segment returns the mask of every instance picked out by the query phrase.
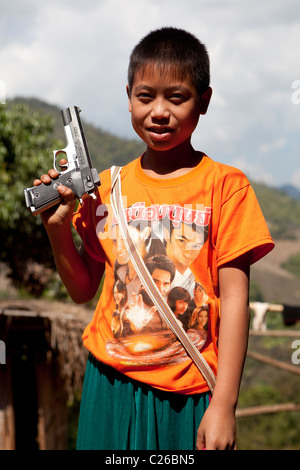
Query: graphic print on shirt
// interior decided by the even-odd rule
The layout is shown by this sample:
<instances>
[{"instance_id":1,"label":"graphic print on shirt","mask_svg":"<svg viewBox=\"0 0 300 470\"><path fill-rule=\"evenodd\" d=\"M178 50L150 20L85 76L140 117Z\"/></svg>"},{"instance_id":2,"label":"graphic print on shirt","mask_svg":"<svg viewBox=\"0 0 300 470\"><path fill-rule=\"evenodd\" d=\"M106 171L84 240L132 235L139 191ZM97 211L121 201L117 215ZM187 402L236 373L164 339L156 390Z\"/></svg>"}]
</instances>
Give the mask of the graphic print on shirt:
<instances>
[{"instance_id":1,"label":"graphic print on shirt","mask_svg":"<svg viewBox=\"0 0 300 470\"><path fill-rule=\"evenodd\" d=\"M129 232L134 243L157 287L194 344L200 351L206 342L209 313L208 297L204 286L195 278L190 266L195 261L207 239L211 213L211 209L206 207L202 211L175 205L152 205L146 208L145 203L137 203L125 210ZM187 356L182 346L160 316L136 273L128 254L117 222L113 218L111 230L114 256L115 256L114 275L115 280L113 294L116 308L112 314L111 329L114 339L106 342L106 350L109 355L123 363L133 365L164 365L186 360Z\"/></svg>"}]
</instances>

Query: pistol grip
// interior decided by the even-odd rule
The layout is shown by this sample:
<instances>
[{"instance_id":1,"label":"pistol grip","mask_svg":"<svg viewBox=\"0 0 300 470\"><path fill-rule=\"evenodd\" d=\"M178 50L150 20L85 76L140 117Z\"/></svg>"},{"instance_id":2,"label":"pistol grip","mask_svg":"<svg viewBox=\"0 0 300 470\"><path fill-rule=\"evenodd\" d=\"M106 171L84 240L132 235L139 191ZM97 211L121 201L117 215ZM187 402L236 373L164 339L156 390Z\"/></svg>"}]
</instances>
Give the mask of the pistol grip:
<instances>
[{"instance_id":1,"label":"pistol grip","mask_svg":"<svg viewBox=\"0 0 300 470\"><path fill-rule=\"evenodd\" d=\"M27 207L35 215L36 215L51 207L52 207L60 202L62 198L61 197L56 188L61 184L70 187L73 191L73 184L72 179L69 174L65 174L61 173L57 179L53 180L48 184L43 183L37 186L30 188L24 189L24 194Z\"/></svg>"}]
</instances>

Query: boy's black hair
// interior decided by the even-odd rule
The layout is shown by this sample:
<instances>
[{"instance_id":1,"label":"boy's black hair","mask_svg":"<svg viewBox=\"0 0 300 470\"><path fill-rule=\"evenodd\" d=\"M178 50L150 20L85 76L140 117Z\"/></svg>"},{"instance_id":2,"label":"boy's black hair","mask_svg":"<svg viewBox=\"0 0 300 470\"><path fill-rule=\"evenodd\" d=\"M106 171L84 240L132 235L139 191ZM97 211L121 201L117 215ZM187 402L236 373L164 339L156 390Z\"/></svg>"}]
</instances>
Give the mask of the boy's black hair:
<instances>
[{"instance_id":1,"label":"boy's black hair","mask_svg":"<svg viewBox=\"0 0 300 470\"><path fill-rule=\"evenodd\" d=\"M210 82L210 74L209 57L205 45L198 40L194 35L181 29L169 27L165 27L151 32L140 41L133 50L131 54L128 70L128 79L129 91L131 92L135 73L148 65L157 65L163 74L172 67L177 77L179 75L181 79L190 78L196 89L199 97L204 93L209 86Z\"/></svg>"}]
</instances>

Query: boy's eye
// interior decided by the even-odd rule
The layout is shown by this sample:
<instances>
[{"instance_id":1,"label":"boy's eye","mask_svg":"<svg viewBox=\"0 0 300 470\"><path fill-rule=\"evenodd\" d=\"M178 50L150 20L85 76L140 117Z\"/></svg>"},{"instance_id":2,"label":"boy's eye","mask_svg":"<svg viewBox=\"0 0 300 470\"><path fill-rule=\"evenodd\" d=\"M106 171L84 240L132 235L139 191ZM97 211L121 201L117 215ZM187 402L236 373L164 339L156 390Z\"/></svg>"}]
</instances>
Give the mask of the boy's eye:
<instances>
[{"instance_id":1,"label":"boy's eye","mask_svg":"<svg viewBox=\"0 0 300 470\"><path fill-rule=\"evenodd\" d=\"M180 104L186 101L187 98L182 94L180 93L173 93L169 98L169 100L175 104Z\"/></svg>"},{"instance_id":2,"label":"boy's eye","mask_svg":"<svg viewBox=\"0 0 300 470\"><path fill-rule=\"evenodd\" d=\"M147 102L151 100L152 98L151 94L146 92L142 92L137 95L137 96L139 100L143 102Z\"/></svg>"}]
</instances>

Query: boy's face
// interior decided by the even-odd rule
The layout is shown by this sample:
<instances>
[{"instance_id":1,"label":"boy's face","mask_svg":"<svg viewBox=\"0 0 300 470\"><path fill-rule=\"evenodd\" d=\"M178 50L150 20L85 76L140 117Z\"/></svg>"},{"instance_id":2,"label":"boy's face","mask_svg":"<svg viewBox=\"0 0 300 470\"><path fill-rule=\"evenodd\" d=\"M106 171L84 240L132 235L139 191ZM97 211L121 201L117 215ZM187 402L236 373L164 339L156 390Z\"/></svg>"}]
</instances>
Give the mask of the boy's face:
<instances>
[{"instance_id":1,"label":"boy's face","mask_svg":"<svg viewBox=\"0 0 300 470\"><path fill-rule=\"evenodd\" d=\"M192 133L196 127L203 107L194 86L188 78L182 81L169 73L162 74L157 66L148 66L136 73L131 92L129 96L129 110L131 113L133 126L136 132L145 143L151 148L159 151L172 149L190 139Z\"/></svg>"}]
</instances>

